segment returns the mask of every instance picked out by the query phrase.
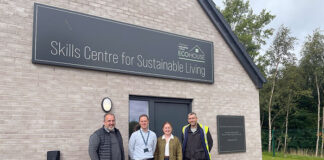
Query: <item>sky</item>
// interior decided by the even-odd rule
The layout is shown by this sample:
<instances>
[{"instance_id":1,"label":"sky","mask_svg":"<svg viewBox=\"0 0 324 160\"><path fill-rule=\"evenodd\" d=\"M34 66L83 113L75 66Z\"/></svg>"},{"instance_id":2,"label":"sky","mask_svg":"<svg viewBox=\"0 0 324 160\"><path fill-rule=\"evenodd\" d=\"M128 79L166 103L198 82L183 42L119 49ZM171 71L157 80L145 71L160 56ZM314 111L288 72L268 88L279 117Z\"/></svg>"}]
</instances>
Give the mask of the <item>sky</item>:
<instances>
[{"instance_id":1,"label":"sky","mask_svg":"<svg viewBox=\"0 0 324 160\"><path fill-rule=\"evenodd\" d=\"M324 33L324 0L250 0L250 6L254 12L256 14L260 13L262 9L265 9L272 14L276 16L274 20L266 28L274 28L275 32L271 38L267 40L268 45L262 46L261 53L264 53L269 47L272 42L277 30L282 24L287 27L291 30L291 35L297 38L297 43L294 51L298 59L300 59L300 53L302 46L306 39L306 36L312 34L316 28L320 28L323 35ZM224 7L223 0L213 0L217 6L219 6L222 10Z\"/></svg>"}]
</instances>

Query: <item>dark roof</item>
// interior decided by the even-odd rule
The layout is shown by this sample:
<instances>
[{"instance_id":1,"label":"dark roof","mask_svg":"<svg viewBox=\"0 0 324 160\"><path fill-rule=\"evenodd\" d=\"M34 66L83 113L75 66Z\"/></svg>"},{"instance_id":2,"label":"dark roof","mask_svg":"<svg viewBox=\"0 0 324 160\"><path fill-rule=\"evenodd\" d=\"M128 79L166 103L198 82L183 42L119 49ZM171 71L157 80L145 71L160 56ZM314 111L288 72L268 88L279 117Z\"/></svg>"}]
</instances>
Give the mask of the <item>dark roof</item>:
<instances>
[{"instance_id":1,"label":"dark roof","mask_svg":"<svg viewBox=\"0 0 324 160\"><path fill-rule=\"evenodd\" d=\"M266 81L266 80L254 63L249 55L246 51L245 47L240 43L237 37L233 32L221 13L220 12L216 7L213 1L211 0L198 0L200 4L214 25L221 34L222 36L230 47L233 52L252 80L258 89L262 88L263 83L267 82Z\"/></svg>"}]
</instances>

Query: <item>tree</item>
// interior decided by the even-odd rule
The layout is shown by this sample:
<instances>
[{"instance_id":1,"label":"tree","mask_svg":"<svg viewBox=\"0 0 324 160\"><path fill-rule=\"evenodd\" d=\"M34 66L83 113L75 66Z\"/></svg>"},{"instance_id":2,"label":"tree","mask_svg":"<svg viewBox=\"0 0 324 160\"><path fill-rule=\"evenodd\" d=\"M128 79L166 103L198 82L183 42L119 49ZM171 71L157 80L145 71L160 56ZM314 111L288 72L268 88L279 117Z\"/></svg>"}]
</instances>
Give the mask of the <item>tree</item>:
<instances>
[{"instance_id":1,"label":"tree","mask_svg":"<svg viewBox=\"0 0 324 160\"><path fill-rule=\"evenodd\" d=\"M324 105L322 108L322 130L321 135L322 139L321 150L321 157L323 157L324 152L323 154L324 144ZM324 94L324 89L322 89L322 90Z\"/></svg>"},{"instance_id":2,"label":"tree","mask_svg":"<svg viewBox=\"0 0 324 160\"><path fill-rule=\"evenodd\" d=\"M314 31L312 35L307 36L306 41L304 44L302 52L303 56L301 61L301 65L306 69L306 73L308 73L311 81L313 81L315 84L317 96L317 109L318 113L317 126L317 133L316 148L315 155L318 156L318 151L320 132L319 134L320 122L320 107L321 103L320 98L320 96L321 98L319 85L323 79L323 75L321 71L323 69L324 63L324 35L321 34L319 29L314 30Z\"/></svg>"},{"instance_id":3,"label":"tree","mask_svg":"<svg viewBox=\"0 0 324 160\"><path fill-rule=\"evenodd\" d=\"M302 88L303 81L301 80L303 79L298 67L295 63L292 64L287 64L283 70L282 71L282 78L280 82L281 82L281 91L280 98L281 96L284 102L285 103L283 103L286 114L285 115L285 124L284 145L284 153L286 153L287 144L288 142L288 132L289 116L291 111L296 107L296 103L294 99L296 99L300 94L304 94Z\"/></svg>"},{"instance_id":4,"label":"tree","mask_svg":"<svg viewBox=\"0 0 324 160\"><path fill-rule=\"evenodd\" d=\"M270 47L270 48L265 55L270 63L270 69L272 73L272 86L268 103L268 124L269 130L268 149L269 153L271 150L271 137L272 139L271 130L272 128L271 123L272 125L271 116L271 112L272 100L276 83L276 80L279 69L280 64L287 64L289 61L290 63L295 60L294 54L291 53L291 50L293 50L296 39L295 37L290 36L290 29L281 25L281 27L279 28L274 40Z\"/></svg>"},{"instance_id":5,"label":"tree","mask_svg":"<svg viewBox=\"0 0 324 160\"><path fill-rule=\"evenodd\" d=\"M238 37L238 38L245 48L253 60L253 61L257 60L255 58L259 55L259 51L262 45L266 44L266 39L273 34L273 28L265 29L266 25L268 25L276 16L272 15L264 9L258 14L254 14L252 9L250 8L249 1L244 2L244 0L223 0L225 7L221 12L226 20L229 24L234 32Z\"/></svg>"}]
</instances>

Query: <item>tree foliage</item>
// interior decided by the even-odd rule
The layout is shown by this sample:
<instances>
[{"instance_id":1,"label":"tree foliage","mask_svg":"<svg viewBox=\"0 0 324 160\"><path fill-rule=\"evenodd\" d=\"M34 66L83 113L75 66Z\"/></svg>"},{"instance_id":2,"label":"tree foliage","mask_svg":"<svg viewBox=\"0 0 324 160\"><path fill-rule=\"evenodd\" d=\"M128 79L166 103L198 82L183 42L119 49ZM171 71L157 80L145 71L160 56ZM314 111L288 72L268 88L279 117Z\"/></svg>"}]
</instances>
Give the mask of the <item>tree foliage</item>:
<instances>
[{"instance_id":1,"label":"tree foliage","mask_svg":"<svg viewBox=\"0 0 324 160\"><path fill-rule=\"evenodd\" d=\"M319 148L319 143L321 142L320 135L323 135L320 129L320 122L323 117L321 117L321 110L320 106L323 106L324 80L324 36L317 28L312 34L306 37L303 47L301 60L297 64L293 56L287 55L286 56L291 58L282 59L282 63L277 72L276 85L274 89L273 100L270 113L266 108L269 103L269 96L271 93L270 84L274 79L273 75L276 71L277 65L279 61L279 54L273 54L277 51L290 49L283 47L277 47L273 44L284 44L289 41L279 41L275 40L267 53L264 57L267 70L265 73L268 79L268 83L264 85L265 87L261 89L260 94L261 120L262 122L262 115L266 115L264 119L269 118L267 115L272 115L272 128L275 128L276 148L285 150L285 140L287 144L287 151L296 150L303 150L318 155L320 151ZM269 140L264 136L269 136L268 130L269 122L265 121L262 125L263 130L262 139L264 148L269 145Z\"/></svg>"},{"instance_id":2,"label":"tree foliage","mask_svg":"<svg viewBox=\"0 0 324 160\"><path fill-rule=\"evenodd\" d=\"M266 26L276 17L264 9L259 13L255 14L250 6L249 1L241 0L223 0L225 7L221 12L240 41L253 60L258 66L262 74L267 78L267 82L260 91L260 113L262 132L262 143L263 149L268 148L270 143L269 138L271 139L271 129L275 129L276 149L281 150L287 150L288 153L294 150L303 151L317 155L318 152L324 152L324 150L319 151L319 144L322 140L322 149L324 139L320 139L319 136L324 135L324 95L324 39L323 30L315 29L304 41L300 59L298 62L295 56L294 50L296 38L291 35L289 28L283 26L279 27L273 42L267 52L263 55L259 54L261 46L267 43L267 39L273 34L274 30ZM321 125L323 128L323 132L319 131Z\"/></svg>"},{"instance_id":3,"label":"tree foliage","mask_svg":"<svg viewBox=\"0 0 324 160\"><path fill-rule=\"evenodd\" d=\"M323 76L324 56L324 36L320 34L320 33L319 29L316 29L313 33L313 34L308 36L303 48L303 57L301 63L305 70L307 74L308 78L314 85L316 89L317 101L317 135L316 146L315 155L317 156L318 154L320 138L320 128L321 114L320 116L321 111L320 106L321 108L321 94L320 87L323 82L324 74Z\"/></svg>"},{"instance_id":4,"label":"tree foliage","mask_svg":"<svg viewBox=\"0 0 324 160\"><path fill-rule=\"evenodd\" d=\"M260 54L259 50L261 49L261 45L266 44L266 40L273 34L273 28L265 28L276 16L272 15L264 9L258 14L253 13L253 11L249 4L249 1L244 2L243 0L225 0L224 2L225 8L221 12L226 20L229 24L234 32L238 37L241 43L242 43L253 60Z\"/></svg>"}]
</instances>

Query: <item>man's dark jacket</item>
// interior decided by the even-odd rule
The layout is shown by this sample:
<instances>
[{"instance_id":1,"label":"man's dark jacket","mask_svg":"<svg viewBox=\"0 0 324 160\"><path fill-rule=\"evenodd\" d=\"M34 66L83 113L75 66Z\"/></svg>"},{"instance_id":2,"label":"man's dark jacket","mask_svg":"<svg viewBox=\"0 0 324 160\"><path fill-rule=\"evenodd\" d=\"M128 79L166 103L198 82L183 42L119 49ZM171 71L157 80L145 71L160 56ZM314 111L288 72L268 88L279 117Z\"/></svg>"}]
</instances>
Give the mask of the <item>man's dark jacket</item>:
<instances>
[{"instance_id":1,"label":"man's dark jacket","mask_svg":"<svg viewBox=\"0 0 324 160\"><path fill-rule=\"evenodd\" d=\"M209 155L206 147L204 136L204 130L200 127L199 123L197 126L197 130L193 133L190 128L191 127L190 125L186 128L184 132L186 134L182 134L182 141L183 159L185 160L189 158L192 159L198 159L196 160L204 159L209 160ZM208 129L207 136L207 138L209 149L210 152L213 146L213 140Z\"/></svg>"},{"instance_id":2,"label":"man's dark jacket","mask_svg":"<svg viewBox=\"0 0 324 160\"><path fill-rule=\"evenodd\" d=\"M122 160L125 160L123 144L123 141L120 133L118 129L116 127L114 130L115 133L110 133L105 130L104 125L103 127L94 132L91 136L89 142L89 153L91 160L112 160L112 155L111 136L110 134L115 134L119 144L121 155ZM91 137L94 136L96 136L100 139L95 138L95 139ZM99 144L98 142L99 139Z\"/></svg>"}]
</instances>

